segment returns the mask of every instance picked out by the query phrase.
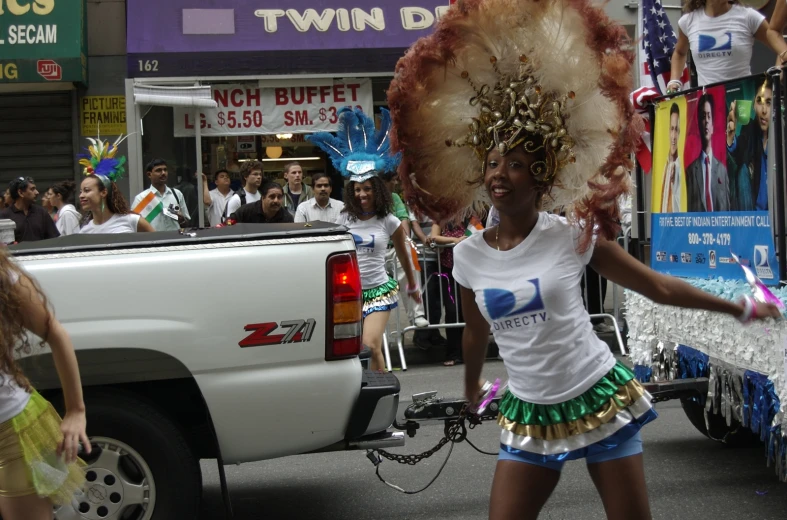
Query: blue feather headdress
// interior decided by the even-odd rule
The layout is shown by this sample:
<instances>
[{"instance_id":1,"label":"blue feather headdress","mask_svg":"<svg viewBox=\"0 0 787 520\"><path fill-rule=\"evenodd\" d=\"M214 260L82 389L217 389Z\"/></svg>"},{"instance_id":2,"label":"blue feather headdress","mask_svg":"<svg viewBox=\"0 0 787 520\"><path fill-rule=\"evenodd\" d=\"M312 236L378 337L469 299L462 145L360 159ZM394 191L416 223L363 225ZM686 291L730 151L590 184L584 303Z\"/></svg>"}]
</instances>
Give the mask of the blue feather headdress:
<instances>
[{"instance_id":1,"label":"blue feather headdress","mask_svg":"<svg viewBox=\"0 0 787 520\"><path fill-rule=\"evenodd\" d=\"M336 169L347 179L357 182L363 182L374 176L394 174L401 160L401 154L391 155L390 150L391 117L387 109L381 109L381 122L380 129L376 130L374 121L357 108L345 107L339 113L338 129L336 133L322 132L310 135L306 138L327 153Z\"/></svg>"}]
</instances>

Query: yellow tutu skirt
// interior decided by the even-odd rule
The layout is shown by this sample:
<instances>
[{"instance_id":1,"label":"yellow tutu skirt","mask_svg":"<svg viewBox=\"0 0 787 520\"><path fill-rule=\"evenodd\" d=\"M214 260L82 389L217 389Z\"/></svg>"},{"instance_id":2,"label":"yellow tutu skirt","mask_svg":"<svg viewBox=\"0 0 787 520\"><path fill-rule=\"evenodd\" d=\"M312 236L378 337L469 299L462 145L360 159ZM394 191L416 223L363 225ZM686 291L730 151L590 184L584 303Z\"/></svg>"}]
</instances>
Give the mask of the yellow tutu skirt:
<instances>
[{"instance_id":1,"label":"yellow tutu skirt","mask_svg":"<svg viewBox=\"0 0 787 520\"><path fill-rule=\"evenodd\" d=\"M75 492L82 488L85 480L84 469L85 463L79 459L74 463L67 464L57 454L57 447L63 438L60 428L61 418L51 405L37 392L33 391L30 400L23 411L13 418L0 425L0 496L9 497L16 497L36 494L49 499L56 505L70 504Z\"/></svg>"}]
</instances>

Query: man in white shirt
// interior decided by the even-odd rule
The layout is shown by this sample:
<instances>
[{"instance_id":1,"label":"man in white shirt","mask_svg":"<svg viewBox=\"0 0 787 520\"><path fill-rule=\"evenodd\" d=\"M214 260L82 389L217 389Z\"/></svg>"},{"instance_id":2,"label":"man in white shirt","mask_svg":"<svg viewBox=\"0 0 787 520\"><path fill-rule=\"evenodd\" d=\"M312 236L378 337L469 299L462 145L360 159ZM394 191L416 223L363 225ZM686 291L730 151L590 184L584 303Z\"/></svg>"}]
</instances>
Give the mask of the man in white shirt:
<instances>
[{"instance_id":1,"label":"man in white shirt","mask_svg":"<svg viewBox=\"0 0 787 520\"><path fill-rule=\"evenodd\" d=\"M162 159L153 159L146 167L146 173L151 183L151 187L136 196L131 207L133 212L139 214L149 222L156 231L177 231L181 226L185 226L191 218L182 193L178 190L167 186L168 176L167 162ZM170 215L177 215L177 220L169 216ZM170 212L170 208L175 209L174 213Z\"/></svg>"},{"instance_id":2,"label":"man in white shirt","mask_svg":"<svg viewBox=\"0 0 787 520\"><path fill-rule=\"evenodd\" d=\"M729 186L726 166L713 156L712 143L712 137L714 129L714 101L712 95L708 93L701 96L697 105L699 130L702 150L698 158L690 164L686 172L687 180L688 212L710 212L729 211Z\"/></svg>"},{"instance_id":3,"label":"man in white shirt","mask_svg":"<svg viewBox=\"0 0 787 520\"><path fill-rule=\"evenodd\" d=\"M228 201L234 194L230 188L231 180L228 171L223 169L216 172L214 179L215 189L209 191L208 180L207 175L202 174L203 184L203 201L208 210L208 219L210 227L214 227L222 223L222 217Z\"/></svg>"},{"instance_id":4,"label":"man in white shirt","mask_svg":"<svg viewBox=\"0 0 787 520\"><path fill-rule=\"evenodd\" d=\"M332 223L335 222L344 206L343 202L331 198L332 188L332 182L330 176L325 173L317 173L312 175L312 185L314 192L314 198L300 203L298 206L294 216L294 222L304 222L320 221Z\"/></svg>"},{"instance_id":5,"label":"man in white shirt","mask_svg":"<svg viewBox=\"0 0 787 520\"><path fill-rule=\"evenodd\" d=\"M670 146L668 159L665 166L662 189L662 198L661 213L667 213L680 212L681 179L683 175L683 170L678 151L678 146L680 138L680 110L677 103L673 103L670 109L669 130Z\"/></svg>"},{"instance_id":6,"label":"man in white shirt","mask_svg":"<svg viewBox=\"0 0 787 520\"><path fill-rule=\"evenodd\" d=\"M239 208L243 205L261 200L261 195L259 191L262 181L263 163L257 160L251 160L243 163L241 167L241 174L244 181L244 187L240 190L236 191L229 199L223 216L226 218L233 214Z\"/></svg>"}]
</instances>

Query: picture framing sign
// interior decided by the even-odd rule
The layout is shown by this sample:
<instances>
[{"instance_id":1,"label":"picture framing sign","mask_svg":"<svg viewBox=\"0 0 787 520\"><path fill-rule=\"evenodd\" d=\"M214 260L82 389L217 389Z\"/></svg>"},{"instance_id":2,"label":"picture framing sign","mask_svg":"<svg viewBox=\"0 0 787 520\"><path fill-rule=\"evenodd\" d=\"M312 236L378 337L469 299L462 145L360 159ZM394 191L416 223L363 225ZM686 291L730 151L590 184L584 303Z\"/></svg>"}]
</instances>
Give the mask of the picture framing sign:
<instances>
[{"instance_id":1,"label":"picture framing sign","mask_svg":"<svg viewBox=\"0 0 787 520\"><path fill-rule=\"evenodd\" d=\"M771 224L773 207L772 166L773 130L772 89L768 78L763 75L735 81L663 100L656 106L653 122L653 171L652 175L651 264L655 270L672 275L685 277L743 279L743 273L731 257L733 252L767 284L778 284L779 270Z\"/></svg>"},{"instance_id":2,"label":"picture framing sign","mask_svg":"<svg viewBox=\"0 0 787 520\"><path fill-rule=\"evenodd\" d=\"M117 96L83 96L80 100L80 127L82 136L93 136L97 135L108 136L127 134L126 111L125 96L119 95Z\"/></svg>"}]
</instances>

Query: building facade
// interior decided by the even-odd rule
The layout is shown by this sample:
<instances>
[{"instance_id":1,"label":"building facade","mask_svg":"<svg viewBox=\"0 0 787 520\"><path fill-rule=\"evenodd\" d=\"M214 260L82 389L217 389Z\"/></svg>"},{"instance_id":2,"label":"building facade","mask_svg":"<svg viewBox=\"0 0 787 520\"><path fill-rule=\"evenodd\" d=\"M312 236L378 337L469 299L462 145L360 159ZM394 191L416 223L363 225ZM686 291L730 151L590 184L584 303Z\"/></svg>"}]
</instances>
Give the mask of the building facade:
<instances>
[{"instance_id":1,"label":"building facade","mask_svg":"<svg viewBox=\"0 0 787 520\"><path fill-rule=\"evenodd\" d=\"M11 179L21 176L32 176L41 192L55 182L69 179L78 181L81 173L75 156L84 148L84 137L100 134L109 137L126 131L125 86L126 69L125 0L18 0L14 2L0 1L0 123L0 186L5 187ZM127 180L120 184L127 190Z\"/></svg>"},{"instance_id":2,"label":"building facade","mask_svg":"<svg viewBox=\"0 0 787 520\"><path fill-rule=\"evenodd\" d=\"M336 113L342 106L353 105L370 111L386 105L386 93L397 61L412 43L431 32L434 23L449 7L447 0L395 0L383 3L372 0L272 0L262 4L255 0L216 0L207 4L191 0L172 0L164 4L155 0L128 0L127 47L128 72L126 103L131 131L136 132L129 144L132 192L145 188L144 165L153 158L164 158L179 177L192 179L196 169L211 174L222 168L236 173L243 161L254 159L263 161L266 177L281 180L282 167L292 159L301 162L307 182L310 172L333 170L323 154L304 139L311 132L336 129ZM606 4L611 16L627 25L633 37L636 11L620 0ZM208 86L216 106L197 109L188 102L196 86ZM154 86L172 89L155 91L151 97Z\"/></svg>"}]
</instances>

